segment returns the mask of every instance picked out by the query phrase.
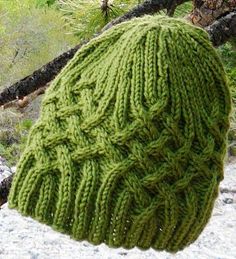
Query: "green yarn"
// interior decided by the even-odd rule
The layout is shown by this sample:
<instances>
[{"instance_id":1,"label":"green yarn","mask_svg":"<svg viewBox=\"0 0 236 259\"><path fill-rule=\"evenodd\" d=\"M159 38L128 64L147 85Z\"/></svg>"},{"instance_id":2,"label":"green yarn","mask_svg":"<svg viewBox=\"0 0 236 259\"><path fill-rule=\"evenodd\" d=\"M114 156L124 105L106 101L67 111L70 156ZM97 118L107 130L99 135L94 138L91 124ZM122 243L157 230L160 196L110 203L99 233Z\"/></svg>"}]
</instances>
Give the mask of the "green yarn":
<instances>
[{"instance_id":1,"label":"green yarn","mask_svg":"<svg viewBox=\"0 0 236 259\"><path fill-rule=\"evenodd\" d=\"M144 249L151 248L175 252L182 249L197 239L209 220L218 191L219 182L223 179L223 161L226 151L226 135L229 127L230 97L223 67L205 32L181 20L160 16L147 16L118 25L107 31L82 48L54 81L47 91L43 101L40 118L31 130L26 148L19 162L9 197L9 206L18 210L24 215L28 215L78 240L87 240L94 244L105 243L109 246L131 248L136 246Z\"/></svg>"}]
</instances>

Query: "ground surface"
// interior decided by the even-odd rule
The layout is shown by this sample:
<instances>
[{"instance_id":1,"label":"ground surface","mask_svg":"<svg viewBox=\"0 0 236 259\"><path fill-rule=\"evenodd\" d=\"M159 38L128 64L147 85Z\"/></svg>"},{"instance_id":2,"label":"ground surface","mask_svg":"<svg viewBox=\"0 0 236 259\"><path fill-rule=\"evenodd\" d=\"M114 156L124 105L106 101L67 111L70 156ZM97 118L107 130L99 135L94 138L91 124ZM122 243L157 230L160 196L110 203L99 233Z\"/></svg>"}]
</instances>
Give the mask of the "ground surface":
<instances>
[{"instance_id":1,"label":"ground surface","mask_svg":"<svg viewBox=\"0 0 236 259\"><path fill-rule=\"evenodd\" d=\"M174 255L163 252L157 252L153 250L141 251L137 249L133 249L128 251L123 249L110 249L104 245L94 246L86 242L77 242L64 235L55 232L48 227L37 222L29 218L25 218L19 215L16 211L7 209L7 203L0 212L0 259L77 259L169 259L236 259L236 163L228 165L225 169L225 178L221 185L221 192L214 209L211 220L197 241L185 250Z\"/></svg>"}]
</instances>

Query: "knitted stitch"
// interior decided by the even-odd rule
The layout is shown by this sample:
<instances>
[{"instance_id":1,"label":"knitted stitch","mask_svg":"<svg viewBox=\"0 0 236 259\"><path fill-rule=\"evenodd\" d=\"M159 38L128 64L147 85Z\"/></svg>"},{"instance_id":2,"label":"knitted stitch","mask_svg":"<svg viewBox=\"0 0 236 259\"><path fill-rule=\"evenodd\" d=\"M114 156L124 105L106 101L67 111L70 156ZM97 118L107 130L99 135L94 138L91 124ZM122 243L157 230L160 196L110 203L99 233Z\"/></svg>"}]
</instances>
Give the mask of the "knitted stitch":
<instances>
[{"instance_id":1,"label":"knitted stitch","mask_svg":"<svg viewBox=\"0 0 236 259\"><path fill-rule=\"evenodd\" d=\"M223 179L223 161L226 150L226 135L229 127L230 97L223 67L205 32L201 29L192 26L181 20L159 16L147 16L120 24L105 32L82 48L57 77L47 91L43 101L40 118L31 130L25 151L20 159L9 197L9 206L18 210L24 215L28 215L78 240L87 240L94 244L105 243L109 246L131 248L136 246L143 249L151 248L175 252L182 249L197 239L209 220L218 191L219 182Z\"/></svg>"}]
</instances>

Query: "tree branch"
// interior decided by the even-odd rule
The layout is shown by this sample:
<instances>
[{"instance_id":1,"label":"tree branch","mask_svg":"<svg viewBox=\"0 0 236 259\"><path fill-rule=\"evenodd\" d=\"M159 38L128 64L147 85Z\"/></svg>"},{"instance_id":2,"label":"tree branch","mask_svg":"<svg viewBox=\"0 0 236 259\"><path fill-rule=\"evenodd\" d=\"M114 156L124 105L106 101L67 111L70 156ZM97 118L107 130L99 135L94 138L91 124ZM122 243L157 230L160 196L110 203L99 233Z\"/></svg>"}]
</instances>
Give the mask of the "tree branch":
<instances>
[{"instance_id":1,"label":"tree branch","mask_svg":"<svg viewBox=\"0 0 236 259\"><path fill-rule=\"evenodd\" d=\"M167 15L171 17L173 16L178 5L177 1L175 0L171 2L170 3L170 4L167 8Z\"/></svg>"},{"instance_id":2,"label":"tree branch","mask_svg":"<svg viewBox=\"0 0 236 259\"><path fill-rule=\"evenodd\" d=\"M53 60L34 72L30 75L10 86L4 89L0 94L0 106L1 106L16 99L21 99L27 95L44 86L55 78L55 77L80 48L84 45L88 41L86 41L69 50ZM100 32L93 37L96 37L104 31L117 24L121 23L134 17L138 17L142 16L146 14L152 14L157 12L163 9L167 9L170 5L173 0L147 0L142 4L138 5L124 15L116 19L104 27L101 32ZM174 0L177 6L178 5L190 0Z\"/></svg>"},{"instance_id":3,"label":"tree branch","mask_svg":"<svg viewBox=\"0 0 236 259\"><path fill-rule=\"evenodd\" d=\"M150 15L158 12L164 9L169 9L169 6L170 8L174 2L176 6L177 6L189 1L190 0L147 0L143 2L143 3L136 6L131 10L122 16L121 16L107 24L102 30L102 32L110 28L115 25L131 19L135 17L140 17L146 14L148 14Z\"/></svg>"},{"instance_id":4,"label":"tree branch","mask_svg":"<svg viewBox=\"0 0 236 259\"><path fill-rule=\"evenodd\" d=\"M79 48L84 44L82 43L62 54L61 55L34 72L30 75L17 82L9 87L5 88L0 94L0 106L1 106L16 99L21 99L25 96L44 86L54 78L61 70L74 55Z\"/></svg>"},{"instance_id":5,"label":"tree branch","mask_svg":"<svg viewBox=\"0 0 236 259\"><path fill-rule=\"evenodd\" d=\"M229 40L234 37L236 37L236 10L224 16L217 20L211 25L205 28L209 35L213 45L216 47L217 47L225 43Z\"/></svg>"},{"instance_id":6,"label":"tree branch","mask_svg":"<svg viewBox=\"0 0 236 259\"><path fill-rule=\"evenodd\" d=\"M16 99L5 104L1 106L3 110L6 109L10 108L14 108L21 112L24 112L25 107L26 107L35 99L40 95L44 94L46 90L46 88L50 85L48 84L44 86L43 86L26 96L21 99Z\"/></svg>"},{"instance_id":7,"label":"tree branch","mask_svg":"<svg viewBox=\"0 0 236 259\"><path fill-rule=\"evenodd\" d=\"M194 25L202 27L205 27L210 25L220 17L221 17L233 11L236 7L236 0L194 0L193 3L194 4L194 8L192 12L190 13L189 18Z\"/></svg>"}]
</instances>

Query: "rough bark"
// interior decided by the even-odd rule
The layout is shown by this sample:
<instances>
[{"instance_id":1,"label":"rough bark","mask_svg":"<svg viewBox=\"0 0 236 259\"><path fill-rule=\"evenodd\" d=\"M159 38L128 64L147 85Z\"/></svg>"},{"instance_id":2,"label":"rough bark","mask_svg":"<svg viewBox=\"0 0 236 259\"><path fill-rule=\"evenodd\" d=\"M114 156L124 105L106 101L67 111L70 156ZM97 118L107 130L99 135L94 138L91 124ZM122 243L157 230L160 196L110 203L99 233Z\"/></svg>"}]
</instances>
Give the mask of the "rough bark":
<instances>
[{"instance_id":1,"label":"rough bark","mask_svg":"<svg viewBox=\"0 0 236 259\"><path fill-rule=\"evenodd\" d=\"M230 39L233 37L236 37L236 10L233 12L232 12L225 16L220 18L211 25L205 28L208 33L210 36L210 38L214 46L217 47L225 43Z\"/></svg>"},{"instance_id":2,"label":"rough bark","mask_svg":"<svg viewBox=\"0 0 236 259\"><path fill-rule=\"evenodd\" d=\"M193 3L194 3L193 10L189 16L189 18L193 24L197 26L204 27L211 25L214 21L225 14L226 14L232 11L236 8L236 0L194 0Z\"/></svg>"}]
</instances>

